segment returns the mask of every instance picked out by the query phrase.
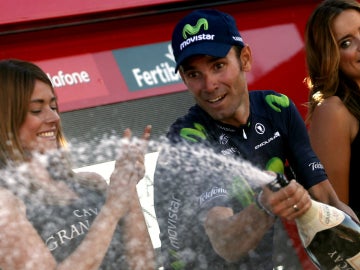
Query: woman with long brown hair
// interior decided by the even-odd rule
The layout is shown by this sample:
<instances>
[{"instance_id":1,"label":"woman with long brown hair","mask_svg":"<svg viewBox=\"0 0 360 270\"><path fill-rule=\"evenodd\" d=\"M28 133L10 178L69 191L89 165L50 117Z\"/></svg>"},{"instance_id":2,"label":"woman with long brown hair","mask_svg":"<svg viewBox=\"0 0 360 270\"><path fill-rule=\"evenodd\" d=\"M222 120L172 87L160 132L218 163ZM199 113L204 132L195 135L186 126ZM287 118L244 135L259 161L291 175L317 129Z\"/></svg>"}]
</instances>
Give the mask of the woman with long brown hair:
<instances>
[{"instance_id":1,"label":"woman with long brown hair","mask_svg":"<svg viewBox=\"0 0 360 270\"><path fill-rule=\"evenodd\" d=\"M312 146L324 166L330 180L340 199L346 203L359 215L360 211L360 201L357 194L360 187L360 167L358 163L360 159L360 135L359 131L360 109L360 4L354 0L325 0L314 10L308 21L306 29L306 56L309 76L307 80L310 91L309 96L309 107L307 120L309 125L309 133Z\"/></svg>"},{"instance_id":2,"label":"woman with long brown hair","mask_svg":"<svg viewBox=\"0 0 360 270\"><path fill-rule=\"evenodd\" d=\"M135 187L144 174L144 156L146 149L146 140L141 140L137 143L132 143L130 130L125 130L125 142L121 149L108 185L99 175L91 173L76 174L72 170L69 162L70 157L65 148L65 138L62 131L56 95L49 78L39 67L32 63L18 60L1 60L0 65L0 221L0 269L87 269L154 269L154 253ZM150 135L150 127L146 127L144 139Z\"/></svg>"}]
</instances>

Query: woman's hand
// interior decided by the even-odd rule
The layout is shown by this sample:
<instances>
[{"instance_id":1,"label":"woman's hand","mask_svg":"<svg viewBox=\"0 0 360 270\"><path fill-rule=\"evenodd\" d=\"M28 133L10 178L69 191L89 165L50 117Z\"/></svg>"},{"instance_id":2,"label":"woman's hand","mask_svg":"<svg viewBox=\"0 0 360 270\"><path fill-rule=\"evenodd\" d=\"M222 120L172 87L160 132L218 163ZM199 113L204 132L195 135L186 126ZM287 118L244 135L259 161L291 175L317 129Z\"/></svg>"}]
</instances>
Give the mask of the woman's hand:
<instances>
[{"instance_id":1,"label":"woman's hand","mask_svg":"<svg viewBox=\"0 0 360 270\"><path fill-rule=\"evenodd\" d=\"M136 196L136 184L145 176L145 168L144 161L151 130L151 126L147 126L144 131L143 137L140 139L132 139L132 133L130 129L125 129L123 137L121 147L118 157L115 163L115 168L110 177L110 183L107 194L108 196L108 200L112 201L117 207L121 206L127 209L133 196Z\"/></svg>"}]
</instances>

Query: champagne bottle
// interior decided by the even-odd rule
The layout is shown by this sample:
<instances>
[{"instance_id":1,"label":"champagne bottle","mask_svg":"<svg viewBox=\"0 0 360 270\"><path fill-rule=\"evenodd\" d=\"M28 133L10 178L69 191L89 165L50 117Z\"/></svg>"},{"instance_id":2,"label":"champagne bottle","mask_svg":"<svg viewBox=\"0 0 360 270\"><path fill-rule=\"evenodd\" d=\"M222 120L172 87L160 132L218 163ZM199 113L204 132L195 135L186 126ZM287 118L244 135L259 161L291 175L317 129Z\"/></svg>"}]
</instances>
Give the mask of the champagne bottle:
<instances>
[{"instance_id":1,"label":"champagne bottle","mask_svg":"<svg viewBox=\"0 0 360 270\"><path fill-rule=\"evenodd\" d=\"M309 210L300 217L295 220L301 241L306 251L310 258L317 267L322 270L360 270L360 225L353 220L349 215L338 209L329 205L312 200L312 204ZM267 185L274 191L288 184L287 180L283 175L277 174L276 180Z\"/></svg>"}]
</instances>

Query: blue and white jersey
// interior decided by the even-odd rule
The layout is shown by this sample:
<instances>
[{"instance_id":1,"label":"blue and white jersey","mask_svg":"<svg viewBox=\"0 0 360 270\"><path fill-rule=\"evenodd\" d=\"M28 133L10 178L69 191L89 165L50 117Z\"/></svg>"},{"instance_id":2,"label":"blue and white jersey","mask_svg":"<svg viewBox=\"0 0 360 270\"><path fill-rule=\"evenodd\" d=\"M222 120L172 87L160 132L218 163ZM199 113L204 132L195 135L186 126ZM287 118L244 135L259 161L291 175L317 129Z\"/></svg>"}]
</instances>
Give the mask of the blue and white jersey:
<instances>
[{"instance_id":1,"label":"blue and white jersey","mask_svg":"<svg viewBox=\"0 0 360 270\"><path fill-rule=\"evenodd\" d=\"M328 178L319 160L311 148L305 124L294 104L287 96L268 90L270 91L250 91L250 116L247 124L239 127L224 124L213 120L206 112L196 105L189 110L188 114L183 117L178 119L171 127L168 133L168 137L175 142L185 138L188 141L208 143L218 151L224 155L239 155L263 169L283 173L285 164L289 163L296 176L297 181L307 189Z\"/></svg>"},{"instance_id":2,"label":"blue and white jersey","mask_svg":"<svg viewBox=\"0 0 360 270\"><path fill-rule=\"evenodd\" d=\"M159 223L161 246L165 269L273 269L272 257L273 245L273 228L266 233L257 247L241 260L235 263L228 263L214 251L203 227L204 218L208 210L215 206L231 207L235 213L240 212L247 205L237 199L234 189L237 171L236 161L245 159L260 169L284 173L286 167L290 166L297 180L307 189L327 178L325 171L311 148L305 124L295 106L287 96L271 91L250 91L250 115L246 125L238 127L224 124L214 120L202 109L196 105L189 110L188 114L178 119L171 127L167 135L174 149L160 152L154 179L154 198L156 215ZM218 154L205 161L201 157L202 148L212 150ZM221 167L222 162L232 163L233 166Z\"/></svg>"}]
</instances>

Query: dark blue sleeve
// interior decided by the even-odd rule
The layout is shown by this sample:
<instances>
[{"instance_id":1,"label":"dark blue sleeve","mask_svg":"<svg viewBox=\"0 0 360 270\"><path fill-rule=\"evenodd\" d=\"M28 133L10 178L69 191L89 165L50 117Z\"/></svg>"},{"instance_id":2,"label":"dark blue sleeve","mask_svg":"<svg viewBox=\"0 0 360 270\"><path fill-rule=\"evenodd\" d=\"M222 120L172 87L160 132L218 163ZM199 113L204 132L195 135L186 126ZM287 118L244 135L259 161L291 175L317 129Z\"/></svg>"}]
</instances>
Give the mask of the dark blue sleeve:
<instances>
[{"instance_id":1,"label":"dark blue sleeve","mask_svg":"<svg viewBox=\"0 0 360 270\"><path fill-rule=\"evenodd\" d=\"M286 126L287 145L288 153L288 160L298 182L302 184L307 189L327 179L327 176L323 167L316 155L312 149L305 124L301 116L293 102L290 102L290 106L285 110L286 114L284 126Z\"/></svg>"}]
</instances>

